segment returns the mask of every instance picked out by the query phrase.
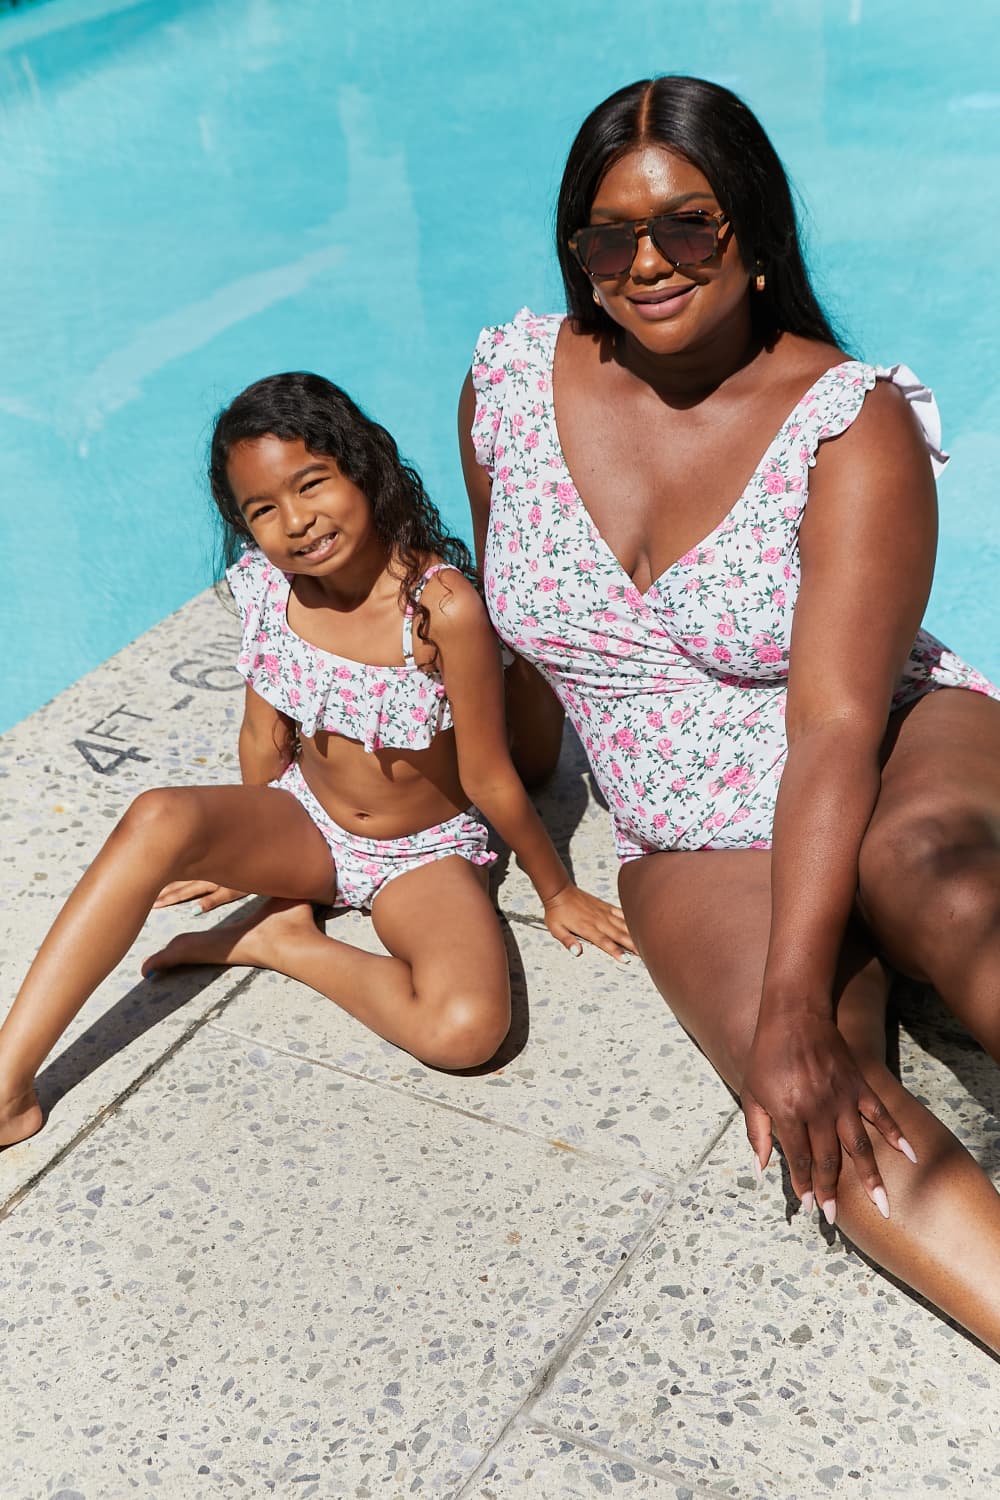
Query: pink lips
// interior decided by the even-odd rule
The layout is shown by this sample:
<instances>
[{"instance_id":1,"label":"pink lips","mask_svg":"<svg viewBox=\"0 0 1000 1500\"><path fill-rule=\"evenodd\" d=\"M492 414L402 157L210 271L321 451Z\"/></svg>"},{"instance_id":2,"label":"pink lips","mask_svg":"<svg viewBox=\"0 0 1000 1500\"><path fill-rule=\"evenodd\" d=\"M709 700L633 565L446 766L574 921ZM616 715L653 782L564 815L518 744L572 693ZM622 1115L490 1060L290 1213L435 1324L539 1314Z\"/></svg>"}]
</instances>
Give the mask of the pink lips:
<instances>
[{"instance_id":1,"label":"pink lips","mask_svg":"<svg viewBox=\"0 0 1000 1500\"><path fill-rule=\"evenodd\" d=\"M687 307L697 289L697 285L693 285L681 291L669 291L644 299L628 298L642 320L651 321L667 320L677 316Z\"/></svg>"}]
</instances>

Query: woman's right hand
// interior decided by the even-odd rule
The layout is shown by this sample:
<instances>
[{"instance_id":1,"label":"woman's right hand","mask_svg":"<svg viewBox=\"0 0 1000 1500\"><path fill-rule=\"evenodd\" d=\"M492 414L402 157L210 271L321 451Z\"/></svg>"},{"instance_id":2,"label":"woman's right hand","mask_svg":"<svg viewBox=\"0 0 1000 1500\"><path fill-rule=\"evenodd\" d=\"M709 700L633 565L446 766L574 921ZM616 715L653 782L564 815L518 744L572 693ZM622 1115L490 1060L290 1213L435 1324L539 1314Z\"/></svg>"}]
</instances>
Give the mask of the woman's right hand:
<instances>
[{"instance_id":1,"label":"woman's right hand","mask_svg":"<svg viewBox=\"0 0 1000 1500\"><path fill-rule=\"evenodd\" d=\"M228 903L246 898L246 893L203 880L181 880L172 882L162 889L153 904L153 910L191 901L198 900L202 912L208 912Z\"/></svg>"},{"instance_id":2,"label":"woman's right hand","mask_svg":"<svg viewBox=\"0 0 1000 1500\"><path fill-rule=\"evenodd\" d=\"M749 1140L761 1172L769 1161L775 1133L782 1147L794 1190L808 1211L816 1200L830 1225L835 1221L837 1188L844 1153L849 1157L867 1194L884 1218L889 1218L889 1204L865 1122L874 1127L890 1145L915 1162L915 1156L888 1110L866 1081L833 1019L815 1014L779 1012L760 1019L747 1063L741 1098Z\"/></svg>"}]
</instances>

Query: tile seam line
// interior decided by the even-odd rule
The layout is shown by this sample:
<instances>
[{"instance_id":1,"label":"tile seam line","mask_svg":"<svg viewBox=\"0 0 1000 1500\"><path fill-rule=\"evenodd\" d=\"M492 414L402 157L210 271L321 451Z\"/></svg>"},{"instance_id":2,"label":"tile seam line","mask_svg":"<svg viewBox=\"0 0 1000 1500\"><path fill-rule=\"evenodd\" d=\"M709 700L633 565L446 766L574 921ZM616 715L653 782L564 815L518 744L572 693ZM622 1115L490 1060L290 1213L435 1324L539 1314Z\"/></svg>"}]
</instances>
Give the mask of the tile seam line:
<instances>
[{"instance_id":1,"label":"tile seam line","mask_svg":"<svg viewBox=\"0 0 1000 1500\"><path fill-rule=\"evenodd\" d=\"M704 1158L703 1152L682 1175L672 1177L654 1168L632 1163L575 1146L555 1145L551 1138L476 1112L471 1109L406 1089L332 1062L292 1051L217 1022L213 1017L206 1020L213 1030L299 1063L306 1063L378 1089L397 1097L409 1100L493 1127L527 1141L558 1151L562 1154L622 1174L634 1174L671 1193L691 1170L697 1170ZM706 1150L714 1150L719 1139L716 1135Z\"/></svg>"},{"instance_id":2,"label":"tile seam line","mask_svg":"<svg viewBox=\"0 0 1000 1500\"><path fill-rule=\"evenodd\" d=\"M519 1423L534 1420L529 1414L532 1407L547 1390L557 1375L582 1342L593 1323L610 1301L634 1262L638 1262L655 1237L672 1207L676 1194L672 1192L662 1207L638 1238L632 1250L627 1254L597 1297L580 1315L576 1323L564 1337L544 1364L524 1399L503 1426L479 1463L456 1493L453 1500L473 1500L469 1486L481 1479L493 1455ZM729 1129L737 1112L735 1110L723 1123L703 1152L685 1175L689 1176L698 1171Z\"/></svg>"},{"instance_id":3,"label":"tile seam line","mask_svg":"<svg viewBox=\"0 0 1000 1500\"><path fill-rule=\"evenodd\" d=\"M138 1075L91 1119L84 1125L47 1161L25 1182L0 1203L0 1222L10 1215L26 1196L109 1118L192 1039L201 1029L207 1025L233 1000L252 984L256 976L256 970L240 979L207 1010L204 1015L191 1022L163 1052L154 1057Z\"/></svg>"},{"instance_id":4,"label":"tile seam line","mask_svg":"<svg viewBox=\"0 0 1000 1500\"><path fill-rule=\"evenodd\" d=\"M731 1495L691 1475L657 1466L645 1460L632 1457L621 1450L607 1447L551 1422L536 1417L524 1417L512 1424L519 1431L539 1430L573 1446L611 1462L625 1463L640 1473L672 1484L691 1489L699 1500L732 1500ZM462 1492L458 1491L454 1500L461 1500Z\"/></svg>"}]
</instances>

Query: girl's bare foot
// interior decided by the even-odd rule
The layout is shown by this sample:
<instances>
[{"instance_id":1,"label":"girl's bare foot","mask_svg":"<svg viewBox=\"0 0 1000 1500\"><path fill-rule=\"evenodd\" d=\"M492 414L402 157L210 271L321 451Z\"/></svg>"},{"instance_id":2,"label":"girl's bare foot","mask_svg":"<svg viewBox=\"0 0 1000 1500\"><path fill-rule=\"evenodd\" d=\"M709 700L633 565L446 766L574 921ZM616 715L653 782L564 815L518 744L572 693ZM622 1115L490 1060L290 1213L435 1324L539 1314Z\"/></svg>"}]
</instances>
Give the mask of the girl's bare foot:
<instances>
[{"instance_id":1,"label":"girl's bare foot","mask_svg":"<svg viewBox=\"0 0 1000 1500\"><path fill-rule=\"evenodd\" d=\"M0 1147L10 1146L26 1139L38 1132L43 1124L43 1114L33 1087L29 1087L27 1091L18 1096L11 1097L0 1104Z\"/></svg>"},{"instance_id":2,"label":"girl's bare foot","mask_svg":"<svg viewBox=\"0 0 1000 1500\"><path fill-rule=\"evenodd\" d=\"M162 949L148 957L142 965L142 975L182 965L231 965L281 969L281 954L307 934L315 937L316 925L311 904L304 902L273 899L240 922L219 925L202 931L185 932L175 937Z\"/></svg>"}]
</instances>

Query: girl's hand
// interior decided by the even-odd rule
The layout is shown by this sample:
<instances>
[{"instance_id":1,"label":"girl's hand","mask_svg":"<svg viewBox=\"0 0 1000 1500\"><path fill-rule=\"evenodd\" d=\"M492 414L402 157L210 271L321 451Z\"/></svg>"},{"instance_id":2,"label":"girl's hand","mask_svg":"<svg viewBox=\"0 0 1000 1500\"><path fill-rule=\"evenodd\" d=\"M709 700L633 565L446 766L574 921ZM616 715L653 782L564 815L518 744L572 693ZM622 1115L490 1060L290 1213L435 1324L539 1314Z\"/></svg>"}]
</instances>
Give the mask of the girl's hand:
<instances>
[{"instance_id":1,"label":"girl's hand","mask_svg":"<svg viewBox=\"0 0 1000 1500\"><path fill-rule=\"evenodd\" d=\"M623 963L629 962L628 954L636 951L621 909L590 894L569 883L554 896L543 902L545 922L550 933L576 957L582 952L581 938L604 950Z\"/></svg>"},{"instance_id":2,"label":"girl's hand","mask_svg":"<svg viewBox=\"0 0 1000 1500\"><path fill-rule=\"evenodd\" d=\"M220 886L206 880L183 880L171 882L162 889L153 904L153 909L163 908L189 901L198 900L202 912L208 912L233 901L244 899L246 893L234 889Z\"/></svg>"},{"instance_id":3,"label":"girl's hand","mask_svg":"<svg viewBox=\"0 0 1000 1500\"><path fill-rule=\"evenodd\" d=\"M748 1059L741 1099L748 1137L761 1172L768 1162L772 1147L772 1125L784 1153L794 1190L809 1212L817 1201L830 1225L836 1218L836 1194L843 1153L850 1157L863 1187L883 1217L889 1218L888 1200L864 1121L875 1127L888 1143L915 1162L915 1155L882 1102L865 1081L843 1037L830 1017L784 1012L760 1020Z\"/></svg>"}]
</instances>

